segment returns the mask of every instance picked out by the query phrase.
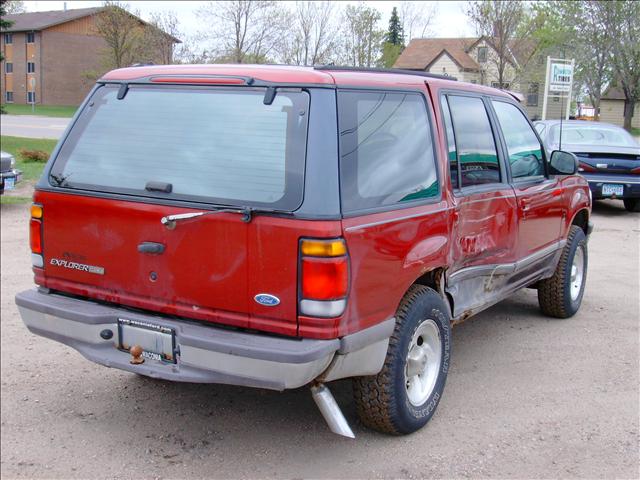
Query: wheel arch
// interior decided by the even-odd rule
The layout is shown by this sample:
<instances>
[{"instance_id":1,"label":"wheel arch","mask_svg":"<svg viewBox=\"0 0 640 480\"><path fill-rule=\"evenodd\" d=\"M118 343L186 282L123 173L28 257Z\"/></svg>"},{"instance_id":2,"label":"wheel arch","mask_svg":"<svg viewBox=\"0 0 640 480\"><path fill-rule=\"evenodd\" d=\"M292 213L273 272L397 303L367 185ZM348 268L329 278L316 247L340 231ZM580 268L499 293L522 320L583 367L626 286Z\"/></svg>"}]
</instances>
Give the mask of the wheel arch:
<instances>
[{"instance_id":1,"label":"wheel arch","mask_svg":"<svg viewBox=\"0 0 640 480\"><path fill-rule=\"evenodd\" d=\"M575 213L573 217L569 226L575 225L580 227L584 232L586 236L588 233L588 227L590 215L590 211L586 208L582 208Z\"/></svg>"},{"instance_id":2,"label":"wheel arch","mask_svg":"<svg viewBox=\"0 0 640 480\"><path fill-rule=\"evenodd\" d=\"M454 305L452 296L445 291L445 279L446 267L442 266L431 269L427 272L422 273L411 285L409 285L402 297L403 299L410 290L413 285L420 285L430 287L440 295L444 299L446 304L449 308L449 313L450 319L453 318Z\"/></svg>"}]
</instances>

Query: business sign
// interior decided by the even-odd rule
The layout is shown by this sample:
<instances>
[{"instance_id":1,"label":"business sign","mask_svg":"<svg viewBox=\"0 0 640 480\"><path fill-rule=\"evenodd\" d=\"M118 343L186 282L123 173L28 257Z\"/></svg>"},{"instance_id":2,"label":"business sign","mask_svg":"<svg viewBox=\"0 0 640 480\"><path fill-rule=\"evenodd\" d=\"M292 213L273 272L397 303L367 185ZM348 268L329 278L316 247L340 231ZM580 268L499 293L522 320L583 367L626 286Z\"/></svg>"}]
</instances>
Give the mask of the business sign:
<instances>
[{"instance_id":1,"label":"business sign","mask_svg":"<svg viewBox=\"0 0 640 480\"><path fill-rule=\"evenodd\" d=\"M549 91L560 92L569 92L571 88L573 69L573 65L568 63L551 63L551 72L549 84Z\"/></svg>"}]
</instances>

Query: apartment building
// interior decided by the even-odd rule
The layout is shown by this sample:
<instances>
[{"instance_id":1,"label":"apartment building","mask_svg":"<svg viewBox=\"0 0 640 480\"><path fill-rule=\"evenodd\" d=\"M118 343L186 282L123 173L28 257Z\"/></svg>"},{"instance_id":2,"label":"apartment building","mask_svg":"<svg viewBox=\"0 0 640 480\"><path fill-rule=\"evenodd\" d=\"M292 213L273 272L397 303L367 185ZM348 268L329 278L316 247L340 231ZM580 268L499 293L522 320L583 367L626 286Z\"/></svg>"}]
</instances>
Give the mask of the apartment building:
<instances>
[{"instance_id":1,"label":"apartment building","mask_svg":"<svg viewBox=\"0 0 640 480\"><path fill-rule=\"evenodd\" d=\"M4 58L1 64L0 89L2 103L61 105L78 105L86 95L94 83L88 72L104 73L105 68L102 56L107 46L105 41L98 33L96 27L96 16L101 14L105 7L90 8L56 11L34 12L6 15L5 19L14 23L0 35L0 45ZM139 19L141 28L155 28ZM180 40L171 37L176 43Z\"/></svg>"}]
</instances>

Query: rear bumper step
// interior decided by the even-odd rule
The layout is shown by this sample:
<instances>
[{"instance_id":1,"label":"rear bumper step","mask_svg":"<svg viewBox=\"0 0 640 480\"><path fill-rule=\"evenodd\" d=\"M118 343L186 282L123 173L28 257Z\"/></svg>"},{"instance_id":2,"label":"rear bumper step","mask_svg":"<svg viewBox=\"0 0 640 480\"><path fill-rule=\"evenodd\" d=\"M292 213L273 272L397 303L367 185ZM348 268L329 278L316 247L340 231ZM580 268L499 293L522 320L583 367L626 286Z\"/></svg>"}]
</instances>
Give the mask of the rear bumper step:
<instances>
[{"instance_id":1,"label":"rear bumper step","mask_svg":"<svg viewBox=\"0 0 640 480\"><path fill-rule=\"evenodd\" d=\"M158 316L130 311L93 302L40 291L35 289L16 294L16 301L24 323L32 333L52 339L72 347L88 359L99 364L167 380L200 383L220 383L280 390L302 387L324 373L333 372L333 377L342 378L350 374L362 374L377 371L382 367L388 339L393 329L394 319L341 339L324 340L275 337L239 331L232 331L185 320L173 320ZM124 319L172 329L175 333L175 344L178 354L176 363L167 363L147 358L144 363L136 365L130 363L131 355L117 348L119 341L118 319ZM357 360L357 369L350 367L345 374L345 359ZM111 338L104 339L104 330L112 331Z\"/></svg>"}]
</instances>

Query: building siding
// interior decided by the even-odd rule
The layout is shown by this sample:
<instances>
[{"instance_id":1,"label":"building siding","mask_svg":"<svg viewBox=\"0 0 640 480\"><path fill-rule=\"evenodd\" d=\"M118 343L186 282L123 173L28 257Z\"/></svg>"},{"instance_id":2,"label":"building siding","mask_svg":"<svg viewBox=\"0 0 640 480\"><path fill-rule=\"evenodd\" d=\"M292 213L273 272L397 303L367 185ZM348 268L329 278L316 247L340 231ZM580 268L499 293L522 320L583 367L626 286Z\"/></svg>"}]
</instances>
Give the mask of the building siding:
<instances>
[{"instance_id":1,"label":"building siding","mask_svg":"<svg viewBox=\"0 0 640 480\"><path fill-rule=\"evenodd\" d=\"M69 105L79 105L90 90L95 81L93 75L105 73L102 65L101 52L108 47L102 37L79 34L69 34L48 29L43 32L43 55L44 61L42 67L44 82L44 102L48 104ZM58 55L60 51L64 51L64 55Z\"/></svg>"},{"instance_id":2,"label":"building siding","mask_svg":"<svg viewBox=\"0 0 640 480\"><path fill-rule=\"evenodd\" d=\"M600 103L600 112L599 121L609 123L620 126L624 125L624 100L616 100L602 99ZM640 128L640 103L636 103L634 109L634 115L632 118L632 127L636 128Z\"/></svg>"},{"instance_id":3,"label":"building siding","mask_svg":"<svg viewBox=\"0 0 640 480\"><path fill-rule=\"evenodd\" d=\"M446 75L456 77L461 80L461 71L457 64L453 60L449 55L445 53L435 60L428 68L428 72L441 75Z\"/></svg>"},{"instance_id":4,"label":"building siding","mask_svg":"<svg viewBox=\"0 0 640 480\"><path fill-rule=\"evenodd\" d=\"M13 65L13 73L5 74L5 60L1 63L0 80L1 102L6 102L6 91L13 91L13 103L22 104L27 103L27 92L32 90L31 78L35 80L36 103L52 105L79 105L92 87L96 79L108 70L104 54L108 51L107 42L97 33L94 14L75 19L34 32L36 41L32 44L26 44L26 32L12 32L13 44L5 45L4 34L0 35L0 48L5 56ZM33 62L36 70L32 73L27 73L27 62ZM159 54L150 61L158 64L163 62ZM147 28L141 22L140 29Z\"/></svg>"}]
</instances>

